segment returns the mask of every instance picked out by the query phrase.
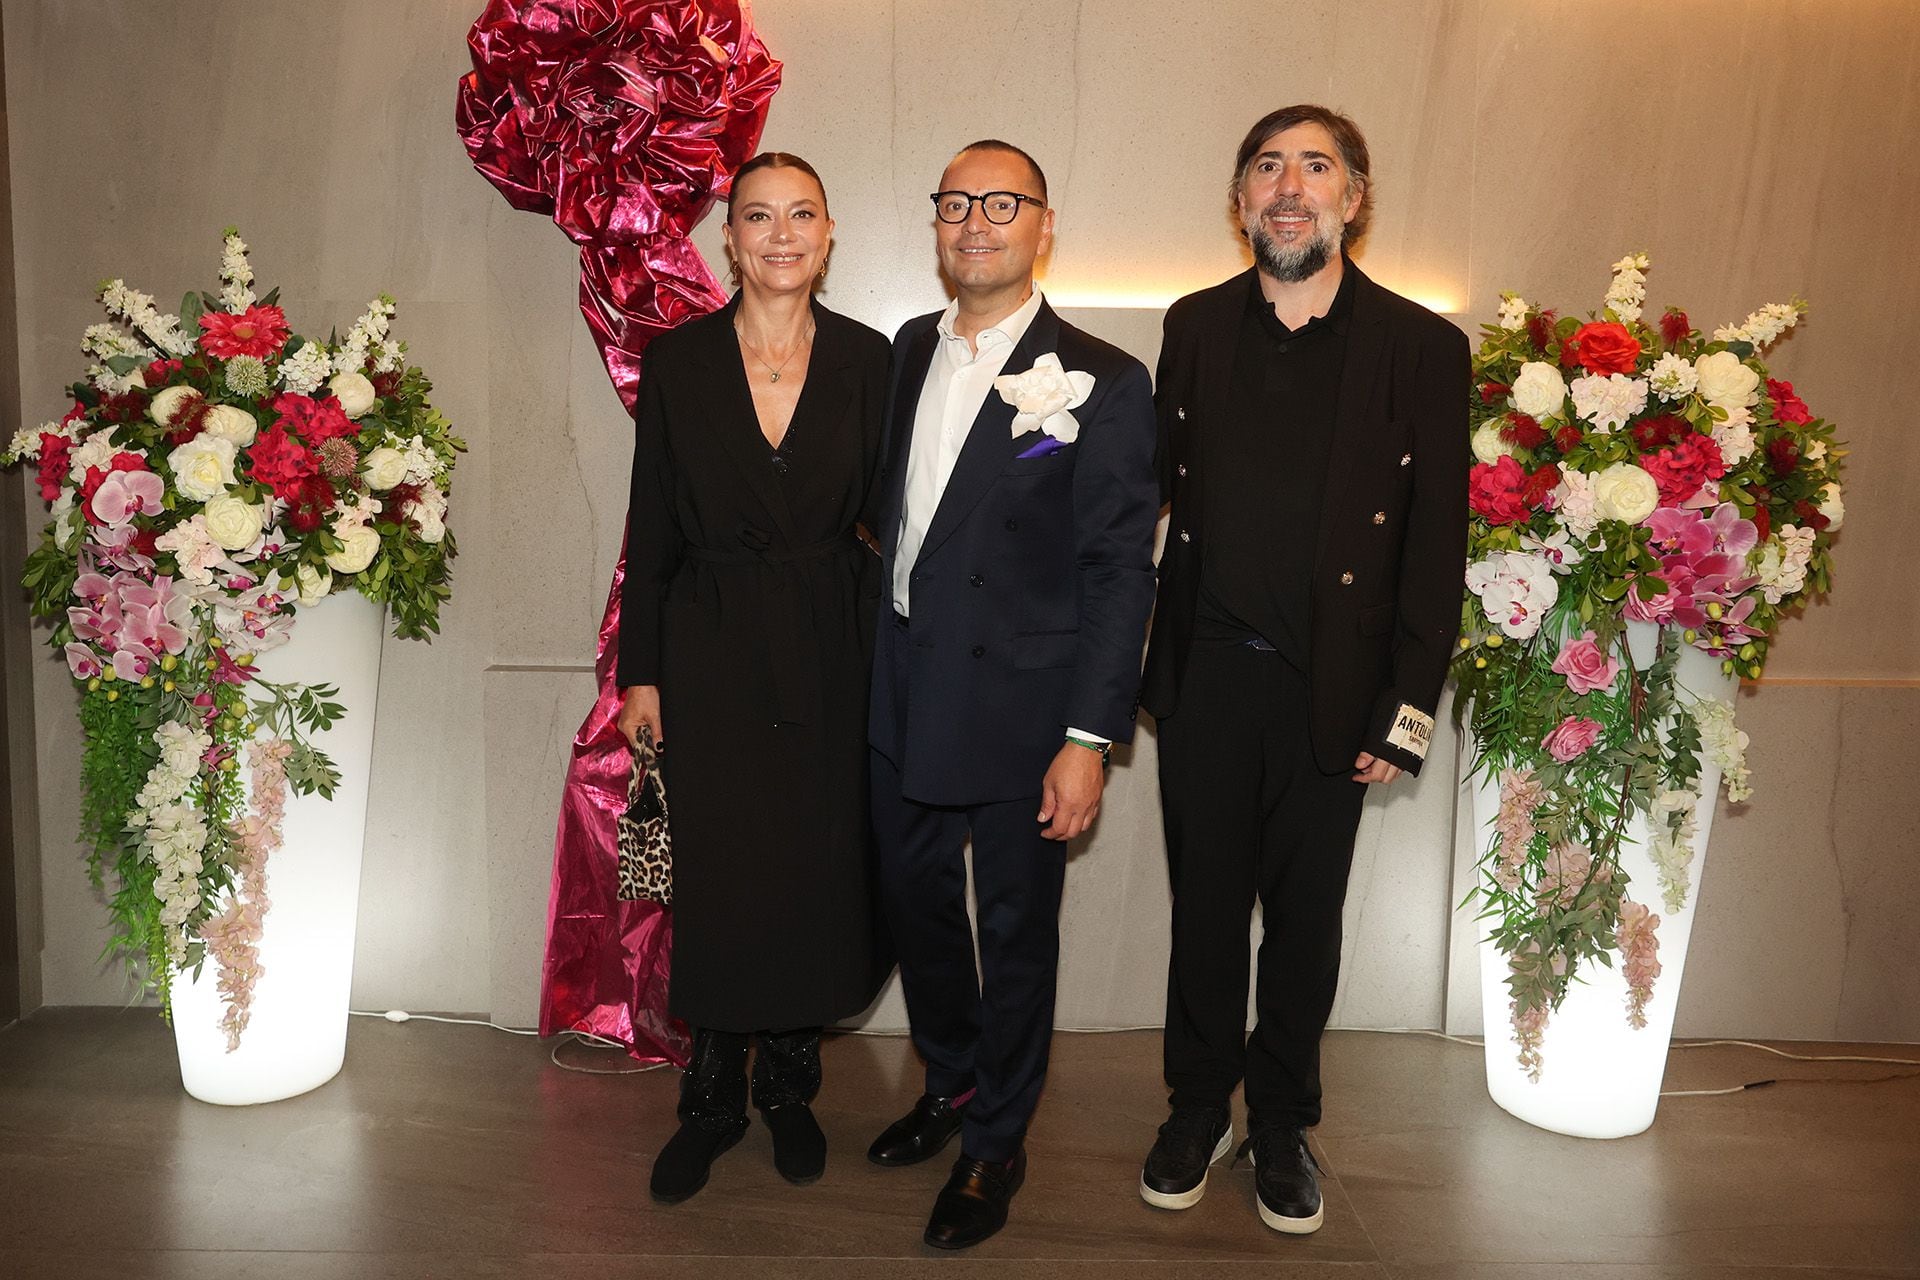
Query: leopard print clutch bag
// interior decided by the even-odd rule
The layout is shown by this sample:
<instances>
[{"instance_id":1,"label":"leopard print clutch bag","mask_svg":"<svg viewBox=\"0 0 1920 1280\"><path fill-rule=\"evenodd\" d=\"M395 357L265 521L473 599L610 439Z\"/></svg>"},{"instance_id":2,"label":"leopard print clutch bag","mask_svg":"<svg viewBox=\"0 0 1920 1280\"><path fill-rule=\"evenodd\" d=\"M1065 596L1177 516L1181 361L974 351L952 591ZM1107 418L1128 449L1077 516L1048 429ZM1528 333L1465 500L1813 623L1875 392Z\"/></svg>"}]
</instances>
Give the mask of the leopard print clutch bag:
<instances>
[{"instance_id":1,"label":"leopard print clutch bag","mask_svg":"<svg viewBox=\"0 0 1920 1280\"><path fill-rule=\"evenodd\" d=\"M617 818L618 850L618 899L623 900L651 900L670 908L672 901L672 851L665 790L658 754L648 730L641 729L641 749L634 753L634 765L626 809Z\"/></svg>"}]
</instances>

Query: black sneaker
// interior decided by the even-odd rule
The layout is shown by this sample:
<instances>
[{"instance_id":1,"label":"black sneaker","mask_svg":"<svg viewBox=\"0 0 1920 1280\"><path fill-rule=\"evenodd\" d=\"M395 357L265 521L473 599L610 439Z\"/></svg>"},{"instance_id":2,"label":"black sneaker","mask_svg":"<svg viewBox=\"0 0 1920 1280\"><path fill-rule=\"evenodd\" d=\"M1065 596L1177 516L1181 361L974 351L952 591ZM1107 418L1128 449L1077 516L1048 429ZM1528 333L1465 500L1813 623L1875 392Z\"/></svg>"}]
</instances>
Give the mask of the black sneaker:
<instances>
[{"instance_id":1,"label":"black sneaker","mask_svg":"<svg viewBox=\"0 0 1920 1280\"><path fill-rule=\"evenodd\" d=\"M1188 1107L1174 1110L1169 1119L1160 1127L1158 1137L1145 1162L1140 1181L1140 1195L1149 1204L1161 1209L1182 1210L1197 1204L1204 1195L1209 1168L1231 1149L1233 1136L1229 1114L1225 1108Z\"/></svg>"},{"instance_id":2,"label":"black sneaker","mask_svg":"<svg viewBox=\"0 0 1920 1280\"><path fill-rule=\"evenodd\" d=\"M1316 1175L1321 1172L1301 1129L1274 1126L1258 1130L1242 1145L1235 1160L1251 1151L1255 1174L1257 1208L1264 1224L1277 1231L1290 1234L1308 1234L1318 1230L1324 1221L1324 1206Z\"/></svg>"}]
</instances>

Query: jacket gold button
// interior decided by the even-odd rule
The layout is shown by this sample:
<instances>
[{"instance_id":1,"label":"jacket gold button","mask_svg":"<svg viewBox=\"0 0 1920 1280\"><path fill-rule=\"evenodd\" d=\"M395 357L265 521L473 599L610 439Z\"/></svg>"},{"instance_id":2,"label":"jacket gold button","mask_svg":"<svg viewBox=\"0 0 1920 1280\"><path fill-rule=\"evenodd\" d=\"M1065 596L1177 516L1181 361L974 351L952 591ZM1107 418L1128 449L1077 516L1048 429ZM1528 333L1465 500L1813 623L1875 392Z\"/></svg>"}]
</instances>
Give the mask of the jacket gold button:
<instances>
[{"instance_id":1,"label":"jacket gold button","mask_svg":"<svg viewBox=\"0 0 1920 1280\"><path fill-rule=\"evenodd\" d=\"M1372 518L1373 525L1384 525L1386 518L1386 513L1383 511L1375 512Z\"/></svg>"},{"instance_id":2,"label":"jacket gold button","mask_svg":"<svg viewBox=\"0 0 1920 1280\"><path fill-rule=\"evenodd\" d=\"M1351 585L1354 580L1354 575L1349 571L1342 573L1340 580L1343 585Z\"/></svg>"},{"instance_id":3,"label":"jacket gold button","mask_svg":"<svg viewBox=\"0 0 1920 1280\"><path fill-rule=\"evenodd\" d=\"M1177 475L1184 478L1187 474L1188 470L1185 464L1179 464L1176 469Z\"/></svg>"},{"instance_id":4,"label":"jacket gold button","mask_svg":"<svg viewBox=\"0 0 1920 1280\"><path fill-rule=\"evenodd\" d=\"M1411 453L1405 453L1400 460L1400 465L1405 466L1410 464L1412 460L1412 456Z\"/></svg>"}]
</instances>

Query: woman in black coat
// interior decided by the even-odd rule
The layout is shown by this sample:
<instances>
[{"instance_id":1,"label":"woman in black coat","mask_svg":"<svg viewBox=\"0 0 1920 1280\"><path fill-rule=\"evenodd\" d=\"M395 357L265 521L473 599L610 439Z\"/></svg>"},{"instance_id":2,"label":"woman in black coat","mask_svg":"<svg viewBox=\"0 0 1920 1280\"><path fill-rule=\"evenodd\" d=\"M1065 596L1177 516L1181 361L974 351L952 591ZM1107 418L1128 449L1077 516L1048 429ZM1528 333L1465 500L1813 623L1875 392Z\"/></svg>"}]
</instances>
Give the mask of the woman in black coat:
<instances>
[{"instance_id":1,"label":"woman in black coat","mask_svg":"<svg viewBox=\"0 0 1920 1280\"><path fill-rule=\"evenodd\" d=\"M866 796L866 712L873 611L881 593L875 559L854 533L878 478L889 346L882 335L818 305L811 291L824 272L832 228L819 176L799 158L771 152L750 160L735 177L724 234L740 288L730 305L654 339L645 356L638 404L617 679L626 688L618 727L636 745L643 729L662 747L674 860L674 946L669 1009L693 1028L693 1057L682 1083L679 1130L655 1159L653 1197L678 1202L704 1186L710 1166L746 1129L748 1043L757 1044L751 1094L773 1136L776 1167L792 1182L811 1182L824 1168L825 1140L808 1107L820 1084L819 1027L865 1009L885 975L873 901Z\"/></svg>"}]
</instances>

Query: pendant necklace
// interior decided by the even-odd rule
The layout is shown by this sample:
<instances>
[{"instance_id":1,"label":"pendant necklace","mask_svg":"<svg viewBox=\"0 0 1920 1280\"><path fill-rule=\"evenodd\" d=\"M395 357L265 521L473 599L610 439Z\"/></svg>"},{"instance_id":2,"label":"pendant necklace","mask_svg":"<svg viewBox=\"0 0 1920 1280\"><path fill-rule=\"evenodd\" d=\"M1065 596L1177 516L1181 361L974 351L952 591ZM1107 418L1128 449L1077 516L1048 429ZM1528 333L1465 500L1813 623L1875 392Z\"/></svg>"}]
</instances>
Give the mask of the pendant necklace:
<instances>
[{"instance_id":1,"label":"pendant necklace","mask_svg":"<svg viewBox=\"0 0 1920 1280\"><path fill-rule=\"evenodd\" d=\"M800 344L795 347L777 368L768 362L745 336L742 328L736 320L734 327L743 347L770 373L770 383L778 383L785 369L796 355L809 345L815 328L811 322Z\"/></svg>"}]
</instances>

